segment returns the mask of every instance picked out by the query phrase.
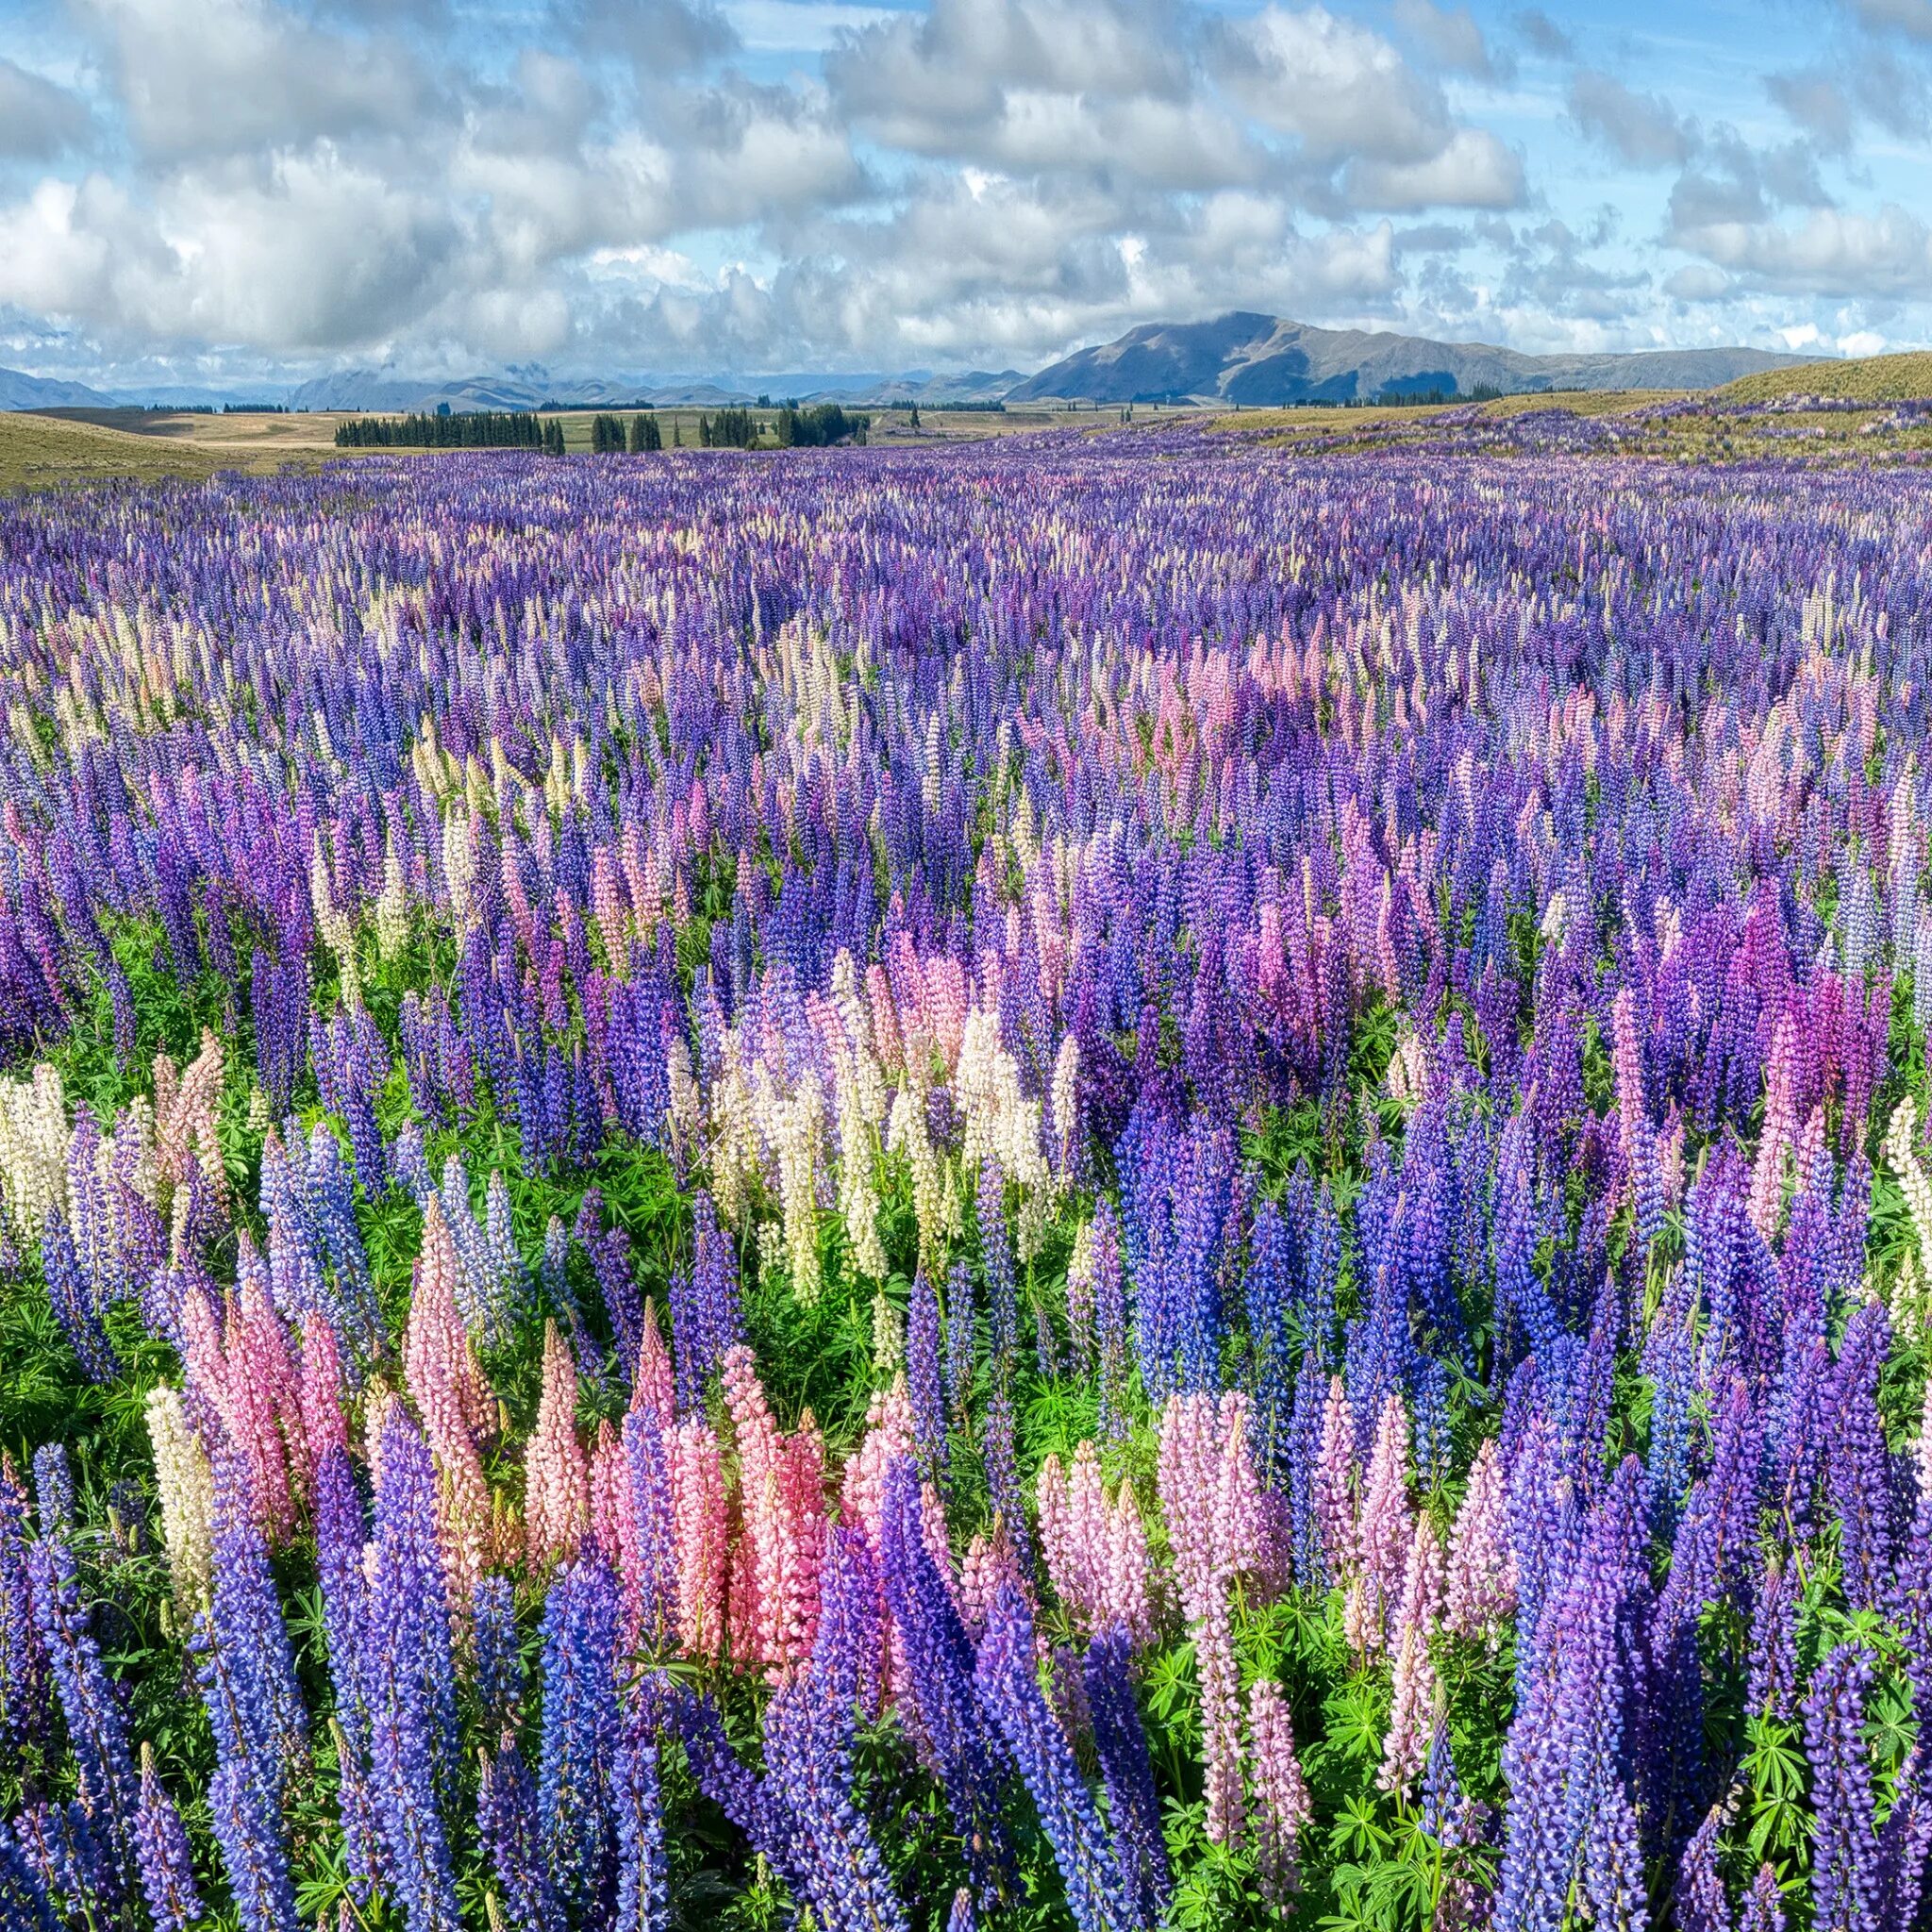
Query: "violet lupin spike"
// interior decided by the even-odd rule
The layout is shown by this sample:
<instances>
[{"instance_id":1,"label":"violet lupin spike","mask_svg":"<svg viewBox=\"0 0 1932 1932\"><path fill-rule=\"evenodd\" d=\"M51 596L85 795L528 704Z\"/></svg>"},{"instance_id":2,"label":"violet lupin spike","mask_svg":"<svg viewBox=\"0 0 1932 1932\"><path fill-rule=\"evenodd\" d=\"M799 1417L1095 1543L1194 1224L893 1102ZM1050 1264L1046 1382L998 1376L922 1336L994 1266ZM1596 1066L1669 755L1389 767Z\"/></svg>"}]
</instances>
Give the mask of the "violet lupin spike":
<instances>
[{"instance_id":1,"label":"violet lupin spike","mask_svg":"<svg viewBox=\"0 0 1932 1932\"><path fill-rule=\"evenodd\" d=\"M1131 1670L1133 1644L1128 1631L1117 1624L1100 1634L1089 1647L1082 1665L1087 1707L1104 1781L1114 1852L1140 1918L1148 1925L1159 1924L1173 1896L1173 1878L1145 1730L1135 1697Z\"/></svg>"},{"instance_id":2,"label":"violet lupin spike","mask_svg":"<svg viewBox=\"0 0 1932 1932\"><path fill-rule=\"evenodd\" d=\"M142 1744L141 1763L141 1792L136 1821L137 1842L142 1888L156 1932L189 1932L204 1910L194 1879L189 1844L177 1809L159 1782L149 1745Z\"/></svg>"},{"instance_id":3,"label":"violet lupin spike","mask_svg":"<svg viewBox=\"0 0 1932 1932\"><path fill-rule=\"evenodd\" d=\"M1035 1676L1033 1622L1018 1587L1008 1580L995 1590L975 1672L980 1692L1032 1796L1066 1887L1068 1902L1081 1932L1136 1932L1148 1924L1134 1907L1114 1852L1103 1830L1071 1748Z\"/></svg>"},{"instance_id":4,"label":"violet lupin spike","mask_svg":"<svg viewBox=\"0 0 1932 1932\"><path fill-rule=\"evenodd\" d=\"M1874 1672L1873 1655L1854 1642L1840 1645L1820 1664L1805 1705L1807 1758L1811 1769L1814 1810L1813 1924L1817 1932L1865 1932L1874 1925L1878 1898L1877 1846L1872 1769L1863 1735Z\"/></svg>"}]
</instances>

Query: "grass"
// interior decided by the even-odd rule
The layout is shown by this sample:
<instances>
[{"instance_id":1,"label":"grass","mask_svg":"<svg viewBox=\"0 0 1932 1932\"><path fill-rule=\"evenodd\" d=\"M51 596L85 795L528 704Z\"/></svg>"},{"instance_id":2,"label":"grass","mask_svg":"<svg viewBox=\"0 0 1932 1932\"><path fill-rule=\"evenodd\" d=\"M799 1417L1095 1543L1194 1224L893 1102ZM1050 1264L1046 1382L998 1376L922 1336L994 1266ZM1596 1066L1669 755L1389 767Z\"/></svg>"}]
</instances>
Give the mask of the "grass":
<instances>
[{"instance_id":1,"label":"grass","mask_svg":"<svg viewBox=\"0 0 1932 1932\"><path fill-rule=\"evenodd\" d=\"M1795 394L1848 399L1876 405L1932 396L1932 350L1903 353L1760 372L1741 378L1716 391L1717 399L1728 402L1760 402Z\"/></svg>"},{"instance_id":2,"label":"grass","mask_svg":"<svg viewBox=\"0 0 1932 1932\"><path fill-rule=\"evenodd\" d=\"M222 457L192 445L165 442L91 422L62 421L34 414L0 413L0 492L96 483L119 479L148 483L172 479L204 480L225 466Z\"/></svg>"}]
</instances>

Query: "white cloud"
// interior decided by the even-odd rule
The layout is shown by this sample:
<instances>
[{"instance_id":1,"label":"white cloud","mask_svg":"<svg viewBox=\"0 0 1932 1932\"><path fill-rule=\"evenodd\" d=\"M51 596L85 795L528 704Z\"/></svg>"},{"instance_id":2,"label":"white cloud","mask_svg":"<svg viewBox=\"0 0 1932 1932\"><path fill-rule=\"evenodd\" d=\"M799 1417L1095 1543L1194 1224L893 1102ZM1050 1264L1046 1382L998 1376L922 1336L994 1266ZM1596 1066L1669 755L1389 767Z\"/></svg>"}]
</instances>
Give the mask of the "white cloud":
<instances>
[{"instance_id":1,"label":"white cloud","mask_svg":"<svg viewBox=\"0 0 1932 1932\"><path fill-rule=\"evenodd\" d=\"M80 142L87 131L90 118L84 103L67 89L0 56L0 159L35 160L51 158Z\"/></svg>"}]
</instances>

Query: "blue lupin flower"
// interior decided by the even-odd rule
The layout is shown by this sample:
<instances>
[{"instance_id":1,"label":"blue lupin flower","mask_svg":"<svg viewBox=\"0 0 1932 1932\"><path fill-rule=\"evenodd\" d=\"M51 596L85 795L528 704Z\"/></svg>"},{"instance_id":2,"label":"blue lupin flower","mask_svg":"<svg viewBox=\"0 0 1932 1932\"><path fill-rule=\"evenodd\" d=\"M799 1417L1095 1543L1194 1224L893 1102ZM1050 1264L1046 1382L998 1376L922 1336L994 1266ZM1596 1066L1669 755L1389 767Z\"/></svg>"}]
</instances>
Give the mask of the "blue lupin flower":
<instances>
[{"instance_id":1,"label":"blue lupin flower","mask_svg":"<svg viewBox=\"0 0 1932 1932\"><path fill-rule=\"evenodd\" d=\"M81 1599L74 1558L63 1537L44 1531L28 1554L29 1592L36 1627L46 1655L75 1758L80 1800L105 1842L124 1883L132 1883L138 1867L134 1825L138 1788L120 1691L105 1666Z\"/></svg>"},{"instance_id":2,"label":"blue lupin flower","mask_svg":"<svg viewBox=\"0 0 1932 1932\"><path fill-rule=\"evenodd\" d=\"M541 1748L540 1781L541 1818L554 1888L566 1917L576 1921L607 1909L615 1876L613 1787L621 1731L615 1682L622 1605L616 1574L600 1555L594 1554L563 1566L552 1583L543 1626Z\"/></svg>"},{"instance_id":3,"label":"blue lupin flower","mask_svg":"<svg viewBox=\"0 0 1932 1932\"><path fill-rule=\"evenodd\" d=\"M177 1810L159 1781L149 1749L142 1747L140 1799L137 1816L137 1843L142 1887L156 1932L188 1932L204 1911L193 1875L189 1843Z\"/></svg>"},{"instance_id":4,"label":"blue lupin flower","mask_svg":"<svg viewBox=\"0 0 1932 1932\"><path fill-rule=\"evenodd\" d=\"M375 1545L361 1674L369 1715L372 1805L385 1849L388 1882L404 1907L412 1932L454 1932L459 1919L445 1822L455 1797L457 1737L454 1674L443 1571L436 1530L436 1485L427 1444L399 1403L391 1403L382 1422Z\"/></svg>"},{"instance_id":5,"label":"blue lupin flower","mask_svg":"<svg viewBox=\"0 0 1932 1932\"><path fill-rule=\"evenodd\" d=\"M1081 1665L1086 1702L1104 1780L1114 1852L1140 1920L1150 1926L1161 1923L1173 1896L1173 1880L1144 1725L1135 1697L1131 1670L1132 1643L1128 1633L1117 1626L1103 1632L1091 1645Z\"/></svg>"},{"instance_id":6,"label":"blue lupin flower","mask_svg":"<svg viewBox=\"0 0 1932 1932\"><path fill-rule=\"evenodd\" d=\"M1035 1672L1032 1618L1018 1586L1008 1580L995 1590L975 1668L975 1680L988 1711L1008 1748L1035 1804L1066 1888L1068 1902L1081 1932L1140 1932L1151 1923L1141 1914L1101 1824L1066 1737L1041 1690Z\"/></svg>"}]
</instances>

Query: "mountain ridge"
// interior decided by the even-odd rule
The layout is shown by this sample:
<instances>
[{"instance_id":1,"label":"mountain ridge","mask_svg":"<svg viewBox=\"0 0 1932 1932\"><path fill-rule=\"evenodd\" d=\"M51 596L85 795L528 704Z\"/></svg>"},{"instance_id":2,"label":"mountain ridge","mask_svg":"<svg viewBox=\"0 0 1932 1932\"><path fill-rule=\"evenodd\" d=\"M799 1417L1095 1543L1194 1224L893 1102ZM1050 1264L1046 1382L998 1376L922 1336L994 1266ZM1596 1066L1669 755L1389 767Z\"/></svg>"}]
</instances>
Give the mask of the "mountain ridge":
<instances>
[{"instance_id":1,"label":"mountain ridge","mask_svg":"<svg viewBox=\"0 0 1932 1932\"><path fill-rule=\"evenodd\" d=\"M1111 404L1201 400L1248 407L1352 401L1400 393L1469 394L1481 385L1507 393L1564 389L1708 389L1752 374L1830 358L1739 347L1536 356L1483 342L1456 343L1392 332L1326 329L1253 311L1235 311L1203 322L1145 324L1112 341L1064 357L1008 391L1008 401L1074 400Z\"/></svg>"}]
</instances>

